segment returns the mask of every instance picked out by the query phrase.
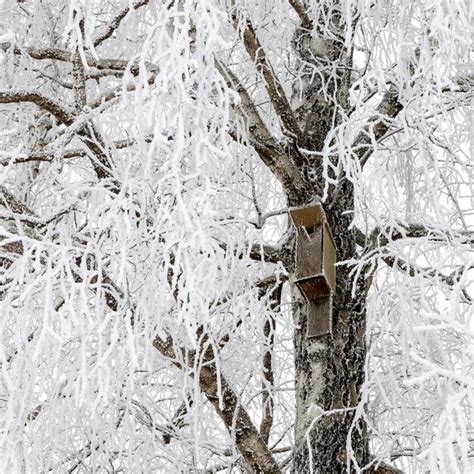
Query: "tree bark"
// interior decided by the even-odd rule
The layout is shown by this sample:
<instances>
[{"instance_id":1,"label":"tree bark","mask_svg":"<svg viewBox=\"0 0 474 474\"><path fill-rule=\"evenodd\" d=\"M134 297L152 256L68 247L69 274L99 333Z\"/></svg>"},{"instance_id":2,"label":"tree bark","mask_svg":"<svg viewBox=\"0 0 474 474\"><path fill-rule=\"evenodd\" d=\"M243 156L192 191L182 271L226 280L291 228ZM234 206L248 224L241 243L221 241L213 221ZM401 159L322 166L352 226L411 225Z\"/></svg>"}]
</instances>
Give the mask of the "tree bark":
<instances>
[{"instance_id":1,"label":"tree bark","mask_svg":"<svg viewBox=\"0 0 474 474\"><path fill-rule=\"evenodd\" d=\"M294 296L296 403L295 448L293 459L293 472L298 474L307 472L326 473L352 472L356 463L362 467L368 460L368 438L363 420L354 421L355 409L360 401L360 388L363 381L366 351L365 335L367 286L363 280L356 282L355 296L351 297L353 285L349 267L338 265L336 288L332 302L332 334L316 337L307 337L308 313L305 301L297 289L293 289ZM341 43L324 36L323 30L319 31L319 24L311 34L305 29L297 30L293 43L294 51L302 60L302 79L294 91L293 104L300 128L304 132L300 142L305 148L316 151L322 151L329 133L343 119L341 111L349 109L348 92L351 80L351 52L344 49ZM353 218L354 202L353 184L341 178L336 197L329 196L328 203L333 202L331 209L325 209L336 247L336 262L352 259L356 254L356 236L354 231L349 229ZM308 182L323 182L321 160L312 160L300 169ZM343 27L338 13L331 13L335 37L343 37ZM337 76L325 75L323 65L332 64L339 72ZM313 195L308 195L304 203L314 202L317 197L316 184ZM314 74L314 70L322 71L320 75ZM323 95L322 90L328 91L329 95Z\"/></svg>"},{"instance_id":2,"label":"tree bark","mask_svg":"<svg viewBox=\"0 0 474 474\"><path fill-rule=\"evenodd\" d=\"M307 338L307 317L306 306L302 297L295 288L295 309L294 314L296 329L294 338L295 350L296 390L297 406L293 471L298 474L307 472L326 473L352 472L355 460L361 466L368 460L368 449L366 428L362 420L358 420L353 427L355 408L360 403L360 387L364 379L364 367L366 351L365 336L366 316L365 312L366 292L364 281L357 282L357 292L352 299L352 285L349 268L340 265L337 269L337 286L332 306L333 328L332 334L319 337ZM353 189L347 182L338 203L327 215L336 246L337 262L354 257L356 249L355 233L348 230L352 217L343 211L353 210Z\"/></svg>"}]
</instances>

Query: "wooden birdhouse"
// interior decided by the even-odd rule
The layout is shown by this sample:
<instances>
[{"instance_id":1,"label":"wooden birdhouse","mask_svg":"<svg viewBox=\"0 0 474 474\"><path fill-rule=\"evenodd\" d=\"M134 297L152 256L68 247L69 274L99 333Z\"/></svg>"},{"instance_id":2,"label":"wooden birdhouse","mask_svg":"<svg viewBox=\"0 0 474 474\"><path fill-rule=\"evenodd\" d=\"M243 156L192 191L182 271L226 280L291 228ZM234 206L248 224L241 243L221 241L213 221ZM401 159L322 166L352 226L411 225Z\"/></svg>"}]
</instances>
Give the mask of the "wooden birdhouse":
<instances>
[{"instance_id":1,"label":"wooden birdhouse","mask_svg":"<svg viewBox=\"0 0 474 474\"><path fill-rule=\"evenodd\" d=\"M336 251L332 235L323 209L320 204L290 209L289 213L297 232L297 240L295 282L308 303L308 335L317 336L331 332L331 306L332 296L336 288L336 273L335 269Z\"/></svg>"}]
</instances>

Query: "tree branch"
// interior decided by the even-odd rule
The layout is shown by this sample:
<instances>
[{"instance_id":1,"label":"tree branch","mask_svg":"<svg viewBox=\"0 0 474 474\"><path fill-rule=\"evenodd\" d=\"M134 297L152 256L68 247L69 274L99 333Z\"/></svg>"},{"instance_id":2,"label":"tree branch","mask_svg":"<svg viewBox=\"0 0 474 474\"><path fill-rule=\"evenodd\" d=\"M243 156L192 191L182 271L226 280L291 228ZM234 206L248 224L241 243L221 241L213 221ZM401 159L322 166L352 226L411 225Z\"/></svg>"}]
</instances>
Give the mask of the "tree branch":
<instances>
[{"instance_id":1,"label":"tree branch","mask_svg":"<svg viewBox=\"0 0 474 474\"><path fill-rule=\"evenodd\" d=\"M5 51L12 50L15 55L28 54L32 59L43 60L53 60L65 62L71 62L74 54L68 51L57 48L43 47L39 48L35 47L19 47L7 42L0 43L0 50ZM93 67L99 70L111 70L111 75L118 71L123 71L129 66L129 61L120 59L106 58L98 60L89 55L85 56L88 66ZM131 68L132 74L137 72L137 65ZM156 67L152 64L147 64L148 67L152 68Z\"/></svg>"},{"instance_id":2,"label":"tree branch","mask_svg":"<svg viewBox=\"0 0 474 474\"><path fill-rule=\"evenodd\" d=\"M275 322L274 316L270 316L265 322L264 329L264 336L267 341L268 347L263 356L263 376L265 381L262 384L262 394L263 412L262 421L260 427L260 434L267 445L269 440L271 429L273 424L274 412L274 406L273 391L274 385L273 358L274 344ZM282 285L281 284L272 292L271 296L273 309L278 310L280 305Z\"/></svg>"},{"instance_id":3,"label":"tree branch","mask_svg":"<svg viewBox=\"0 0 474 474\"><path fill-rule=\"evenodd\" d=\"M230 433L235 437L235 441L240 453L253 472L259 472L272 474L281 472L269 449L253 424L247 412L242 406L236 394L231 388L221 372L217 370L215 359L211 359L207 351L203 351L202 356L204 360L198 376L200 387L223 421ZM153 345L164 357L170 360L172 364L181 369L185 368L176 356L171 337L166 342L157 336ZM188 368L194 368L194 357L186 356ZM184 349L178 349L184 354ZM222 398L223 404L219 403Z\"/></svg>"},{"instance_id":4,"label":"tree branch","mask_svg":"<svg viewBox=\"0 0 474 474\"><path fill-rule=\"evenodd\" d=\"M250 144L255 150L263 162L280 182L288 196L293 201L304 200L306 196L310 194L312 190L309 185L305 182L298 168L281 149L268 130L257 111L255 106L248 92L235 75L227 68L222 64L216 61L215 66L227 83L227 85L239 94L241 101L236 107L246 121L250 136Z\"/></svg>"},{"instance_id":5,"label":"tree branch","mask_svg":"<svg viewBox=\"0 0 474 474\"><path fill-rule=\"evenodd\" d=\"M460 240L464 243L474 243L474 232L458 231L449 230L443 231L434 228L430 228L422 224L410 224L398 223L397 226L389 226L385 228L375 227L367 237L360 229L355 228L356 237L356 241L359 246L370 249L383 248L392 242L407 238L419 238L428 237L430 241L442 241L447 239L447 237L453 237Z\"/></svg>"},{"instance_id":6,"label":"tree branch","mask_svg":"<svg viewBox=\"0 0 474 474\"><path fill-rule=\"evenodd\" d=\"M17 91L14 90L10 91L0 91L0 104L13 104L17 103L30 102L47 111L62 123L68 126L72 124L73 120L72 114L55 101L39 93L32 91Z\"/></svg>"},{"instance_id":7,"label":"tree branch","mask_svg":"<svg viewBox=\"0 0 474 474\"><path fill-rule=\"evenodd\" d=\"M25 204L20 201L11 193L3 186L0 186L0 205L4 207L8 210L15 214L26 216L33 219L39 219L37 215Z\"/></svg>"},{"instance_id":8,"label":"tree branch","mask_svg":"<svg viewBox=\"0 0 474 474\"><path fill-rule=\"evenodd\" d=\"M163 442L168 445L171 441L171 440L175 435L177 431L184 426L184 422L185 416L188 411L188 405L190 406L193 404L193 400L189 396L188 400L188 404L184 402L179 406L169 423L164 427L162 428L163 434Z\"/></svg>"},{"instance_id":9,"label":"tree branch","mask_svg":"<svg viewBox=\"0 0 474 474\"><path fill-rule=\"evenodd\" d=\"M311 30L313 26L313 23L308 14L306 10L299 0L288 0L288 1L291 6L295 11L299 17L301 22L301 26L302 28L307 30Z\"/></svg>"},{"instance_id":10,"label":"tree branch","mask_svg":"<svg viewBox=\"0 0 474 474\"><path fill-rule=\"evenodd\" d=\"M375 467L370 468L367 472L369 473L367 474L404 474L403 471L384 462L381 462Z\"/></svg>"},{"instance_id":11,"label":"tree branch","mask_svg":"<svg viewBox=\"0 0 474 474\"><path fill-rule=\"evenodd\" d=\"M35 152L28 154L21 154L18 156L13 155L9 157L0 160L0 166L9 166L9 165L26 163L34 161L47 162L52 162L55 157L55 154L51 152ZM76 149L74 150L67 151L58 156L58 158L63 159L69 159L82 157L86 156L86 152L83 150Z\"/></svg>"},{"instance_id":12,"label":"tree branch","mask_svg":"<svg viewBox=\"0 0 474 474\"><path fill-rule=\"evenodd\" d=\"M9 166L9 165L26 163L34 161L47 162L51 162L56 158L61 159L69 159L85 157L86 155L86 151L79 149L72 149L57 155L53 152L33 152L29 154L12 154L0 160L0 166ZM136 140L128 139L123 140L114 141L114 149L120 150L136 144ZM149 143L153 140L151 135L145 138L145 143Z\"/></svg>"},{"instance_id":13,"label":"tree branch","mask_svg":"<svg viewBox=\"0 0 474 474\"><path fill-rule=\"evenodd\" d=\"M261 262L262 260L267 263L272 263L277 264L281 262L285 267L290 263L289 261L290 257L287 253L285 247L277 247L269 245L256 243L258 244L253 244L250 250L250 259Z\"/></svg>"},{"instance_id":14,"label":"tree branch","mask_svg":"<svg viewBox=\"0 0 474 474\"><path fill-rule=\"evenodd\" d=\"M380 140L389 131L390 125L387 119L394 119L401 111L404 107L399 101L398 90L392 85L384 95L376 110L378 112L368 120L368 123L353 142L352 147L360 161L361 168L363 168L372 154L375 150L376 142Z\"/></svg>"},{"instance_id":15,"label":"tree branch","mask_svg":"<svg viewBox=\"0 0 474 474\"><path fill-rule=\"evenodd\" d=\"M28 54L31 58L39 60L56 60L65 62L69 62L71 59L72 53L67 51L56 48L44 47L39 48L35 47L28 47L22 48L7 42L2 42L4 43L0 43L0 50L5 51L11 50L16 55Z\"/></svg>"},{"instance_id":16,"label":"tree branch","mask_svg":"<svg viewBox=\"0 0 474 474\"><path fill-rule=\"evenodd\" d=\"M115 16L104 29L102 32L97 35L93 42L94 47L98 46L112 35L119 26L123 19L126 17L130 10L135 10L149 3L149 0L140 0L129 6L125 7L118 13Z\"/></svg>"},{"instance_id":17,"label":"tree branch","mask_svg":"<svg viewBox=\"0 0 474 474\"><path fill-rule=\"evenodd\" d=\"M432 268L422 268L407 262L407 261L397 256L386 255L386 256L381 257L385 264L392 268L395 268L412 277L420 275L424 278L428 278L437 279L450 287L454 287L459 281L463 272L474 268L474 264L467 267L461 267L448 276L441 273ZM468 302L474 301L463 287L462 292Z\"/></svg>"},{"instance_id":18,"label":"tree branch","mask_svg":"<svg viewBox=\"0 0 474 474\"><path fill-rule=\"evenodd\" d=\"M242 37L245 48L256 66L258 71L262 75L268 95L274 108L284 127L283 133L293 139L297 138L301 133L288 100L285 94L284 90L276 76L273 69L268 61L265 51L259 41L250 19L246 18L242 23L239 13L236 9L231 15L234 28L238 33L242 33Z\"/></svg>"}]
</instances>

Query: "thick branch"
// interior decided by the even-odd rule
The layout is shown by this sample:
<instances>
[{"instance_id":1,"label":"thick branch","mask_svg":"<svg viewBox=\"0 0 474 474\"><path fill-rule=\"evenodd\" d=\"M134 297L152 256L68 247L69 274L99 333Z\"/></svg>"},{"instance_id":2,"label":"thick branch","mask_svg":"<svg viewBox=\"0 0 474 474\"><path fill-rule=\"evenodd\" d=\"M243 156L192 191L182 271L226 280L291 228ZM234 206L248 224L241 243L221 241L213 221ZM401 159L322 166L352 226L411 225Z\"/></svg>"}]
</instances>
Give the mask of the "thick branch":
<instances>
[{"instance_id":1,"label":"thick branch","mask_svg":"<svg viewBox=\"0 0 474 474\"><path fill-rule=\"evenodd\" d=\"M84 66L82 62L80 54L76 52L73 57L72 64L72 70L73 82L72 87L74 98L74 108L77 115L82 111L87 102L86 81Z\"/></svg>"},{"instance_id":2,"label":"thick branch","mask_svg":"<svg viewBox=\"0 0 474 474\"><path fill-rule=\"evenodd\" d=\"M312 190L304 180L299 170L296 166L281 149L268 130L257 111L255 106L248 92L235 75L230 70L220 63L216 61L215 65L229 86L239 94L241 101L236 107L240 113L246 120L250 136L250 143L253 147L263 162L280 182L289 198L294 201L304 201L305 197L310 194Z\"/></svg>"},{"instance_id":3,"label":"thick branch","mask_svg":"<svg viewBox=\"0 0 474 474\"><path fill-rule=\"evenodd\" d=\"M26 47L22 48L5 42L0 44L0 50L5 51L12 50L15 55L28 54L31 58L39 60L53 60L65 62L71 62L74 54L68 51L57 48L43 47L39 48L35 47ZM129 61L120 59L105 58L98 60L89 55L85 56L88 66L97 68L99 70L123 71L129 66ZM138 69L134 66L132 70L132 74ZM154 68L154 65L148 64L149 68Z\"/></svg>"},{"instance_id":4,"label":"thick branch","mask_svg":"<svg viewBox=\"0 0 474 474\"><path fill-rule=\"evenodd\" d=\"M283 246L276 247L271 245L257 244L253 244L250 250L250 259L257 261L263 261L267 263L272 263L277 264L281 262L287 269L291 264L291 255L289 255L288 249Z\"/></svg>"},{"instance_id":5,"label":"thick branch","mask_svg":"<svg viewBox=\"0 0 474 474\"><path fill-rule=\"evenodd\" d=\"M404 472L399 469L384 462L382 462L377 465L377 467L373 467L368 470L368 474L404 474L402 473Z\"/></svg>"},{"instance_id":6,"label":"thick branch","mask_svg":"<svg viewBox=\"0 0 474 474\"><path fill-rule=\"evenodd\" d=\"M268 447L253 424L247 412L242 406L237 396L221 373L217 371L216 363L204 353L204 360L199 373L199 383L202 390L225 424L230 433L235 437L235 441L240 453L254 473L280 473L279 468ZM164 341L158 337L154 340L154 347L177 367L182 368L182 364L177 358L171 339ZM187 357L189 369L194 367L193 357Z\"/></svg>"},{"instance_id":7,"label":"thick branch","mask_svg":"<svg viewBox=\"0 0 474 474\"><path fill-rule=\"evenodd\" d=\"M392 85L384 95L377 108L377 114L369 119L368 124L359 134L352 146L356 155L360 160L361 167L363 168L372 154L375 150L376 143L383 138L385 134L389 131L390 125L389 121L397 116L404 107L399 101L398 90Z\"/></svg>"},{"instance_id":8,"label":"thick branch","mask_svg":"<svg viewBox=\"0 0 474 474\"><path fill-rule=\"evenodd\" d=\"M264 337L266 338L268 346L263 356L263 376L265 381L262 385L262 392L263 412L262 421L260 427L260 433L266 444L268 444L274 416L274 400L273 396L274 376L273 358L275 325L275 318L272 316L265 321L264 330ZM273 309L278 310L280 305L282 285L279 285L271 295Z\"/></svg>"},{"instance_id":9,"label":"thick branch","mask_svg":"<svg viewBox=\"0 0 474 474\"><path fill-rule=\"evenodd\" d=\"M284 127L284 133L294 139L300 135L300 131L290 105L283 88L277 78L273 69L268 61L265 51L259 41L249 17L242 21L237 11L232 14L233 25L237 32L242 33L243 41L246 50L264 79L266 90L274 108Z\"/></svg>"},{"instance_id":10,"label":"thick branch","mask_svg":"<svg viewBox=\"0 0 474 474\"><path fill-rule=\"evenodd\" d=\"M13 104L17 103L30 102L47 111L60 121L62 123L66 125L71 125L73 120L71 113L53 100L33 91L17 91L13 90L11 91L4 91L0 92L0 104Z\"/></svg>"},{"instance_id":11,"label":"thick branch","mask_svg":"<svg viewBox=\"0 0 474 474\"><path fill-rule=\"evenodd\" d=\"M300 18L302 28L307 30L311 30L313 26L313 24L306 10L299 0L288 0L290 4Z\"/></svg>"},{"instance_id":12,"label":"thick branch","mask_svg":"<svg viewBox=\"0 0 474 474\"><path fill-rule=\"evenodd\" d=\"M37 215L26 205L20 201L11 193L3 186L0 186L0 206L4 207L8 210L15 214L19 214L25 216L35 219L39 219Z\"/></svg>"},{"instance_id":13,"label":"thick branch","mask_svg":"<svg viewBox=\"0 0 474 474\"><path fill-rule=\"evenodd\" d=\"M0 44L0 50L5 51L12 50L15 55L28 54L31 58L39 60L47 60L70 61L72 55L70 52L56 48L44 47L39 48L35 47L29 47L21 48L17 46L14 46L10 43L5 42Z\"/></svg>"}]
</instances>

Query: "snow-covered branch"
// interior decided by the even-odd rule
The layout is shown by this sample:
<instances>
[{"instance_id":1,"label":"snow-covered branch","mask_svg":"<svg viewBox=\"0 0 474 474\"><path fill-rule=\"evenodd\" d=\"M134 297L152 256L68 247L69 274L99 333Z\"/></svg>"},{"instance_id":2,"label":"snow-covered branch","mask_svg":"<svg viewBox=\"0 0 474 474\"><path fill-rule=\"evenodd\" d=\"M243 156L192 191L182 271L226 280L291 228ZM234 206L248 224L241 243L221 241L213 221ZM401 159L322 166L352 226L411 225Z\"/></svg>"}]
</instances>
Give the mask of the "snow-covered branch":
<instances>
[{"instance_id":1,"label":"snow-covered branch","mask_svg":"<svg viewBox=\"0 0 474 474\"><path fill-rule=\"evenodd\" d=\"M302 175L295 164L292 162L273 137L268 130L260 116L248 92L238 79L230 70L220 63L216 61L216 67L222 75L230 87L232 88L239 94L241 101L236 107L247 122L247 127L250 133L250 143L253 147L264 163L281 183L283 187L292 199L297 200L307 193L309 185L303 179Z\"/></svg>"},{"instance_id":2,"label":"snow-covered branch","mask_svg":"<svg viewBox=\"0 0 474 474\"><path fill-rule=\"evenodd\" d=\"M280 470L269 449L251 420L249 415L221 372L217 368L212 352L204 351L201 355L197 353L195 357L187 356L188 366L192 369L196 357L202 358L202 365L197 376L202 390L221 418L229 431L235 438L236 443L242 456L251 469L255 472L266 472L278 474ZM158 336L154 342L155 348L174 365L179 368L183 368L181 357L177 357L176 350L171 338L164 340ZM182 348L177 350L182 353L186 352Z\"/></svg>"},{"instance_id":3,"label":"snow-covered branch","mask_svg":"<svg viewBox=\"0 0 474 474\"><path fill-rule=\"evenodd\" d=\"M0 91L0 104L16 104L28 102L32 103L45 110L55 117L60 122L65 125L71 125L73 120L72 113L68 110L52 99L34 91L11 90L13 91Z\"/></svg>"},{"instance_id":4,"label":"snow-covered branch","mask_svg":"<svg viewBox=\"0 0 474 474\"><path fill-rule=\"evenodd\" d=\"M133 3L129 6L127 6L119 11L113 18L94 39L93 42L94 47L98 47L100 45L106 40L111 37L120 25L122 21L128 14L132 10L136 10L143 6L148 4L150 0L138 0Z\"/></svg>"},{"instance_id":5,"label":"snow-covered branch","mask_svg":"<svg viewBox=\"0 0 474 474\"><path fill-rule=\"evenodd\" d=\"M296 140L301 133L284 90L277 77L257 36L251 21L248 17L243 20L242 13L234 6L231 15L234 27L238 33L242 36L242 40L246 50L264 80L267 92L274 108L283 125L283 133L291 139Z\"/></svg>"},{"instance_id":6,"label":"snow-covered branch","mask_svg":"<svg viewBox=\"0 0 474 474\"><path fill-rule=\"evenodd\" d=\"M357 156L359 157L361 166L363 168L374 151L376 143L383 138L386 133L390 130L390 123L402 110L403 106L399 101L399 94L397 88L392 85L384 95L377 108L377 114L370 118L366 127L360 133L352 145L352 149L354 149Z\"/></svg>"}]
</instances>

